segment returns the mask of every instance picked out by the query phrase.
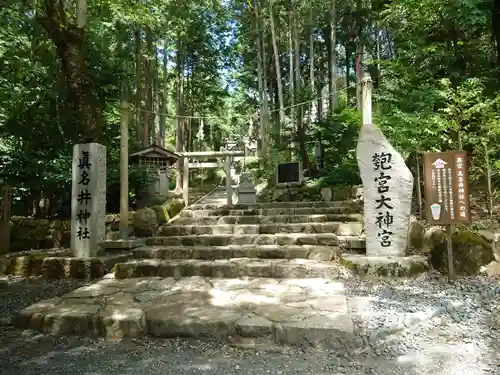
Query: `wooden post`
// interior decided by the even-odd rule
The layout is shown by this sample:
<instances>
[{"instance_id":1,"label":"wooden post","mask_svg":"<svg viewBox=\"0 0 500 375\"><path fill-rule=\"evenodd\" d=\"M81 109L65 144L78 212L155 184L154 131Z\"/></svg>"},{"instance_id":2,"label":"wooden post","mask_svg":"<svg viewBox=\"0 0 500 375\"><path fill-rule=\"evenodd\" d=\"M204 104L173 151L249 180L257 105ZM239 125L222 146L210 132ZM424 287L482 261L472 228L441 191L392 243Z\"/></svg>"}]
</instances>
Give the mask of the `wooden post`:
<instances>
[{"instance_id":1,"label":"wooden post","mask_svg":"<svg viewBox=\"0 0 500 375\"><path fill-rule=\"evenodd\" d=\"M421 219L423 218L423 208L422 195L421 184L420 163L420 156L418 150L416 153L416 165L417 185L417 192L418 212L418 218Z\"/></svg>"},{"instance_id":2,"label":"wooden post","mask_svg":"<svg viewBox=\"0 0 500 375\"><path fill-rule=\"evenodd\" d=\"M183 161L183 197L186 208L189 204L189 158L184 156Z\"/></svg>"},{"instance_id":3,"label":"wooden post","mask_svg":"<svg viewBox=\"0 0 500 375\"><path fill-rule=\"evenodd\" d=\"M231 163L232 159L231 156L226 156L225 158L225 162L226 182L227 205L232 205L232 195L231 174Z\"/></svg>"},{"instance_id":4,"label":"wooden post","mask_svg":"<svg viewBox=\"0 0 500 375\"><path fill-rule=\"evenodd\" d=\"M488 152L489 151L486 143L483 143L485 150L485 160L486 164L487 180L488 205L488 213L491 220L493 217L493 205L492 184L492 170L489 157Z\"/></svg>"},{"instance_id":5,"label":"wooden post","mask_svg":"<svg viewBox=\"0 0 500 375\"><path fill-rule=\"evenodd\" d=\"M119 228L120 238L123 240L127 239L129 235L128 213L129 209L128 205L129 193L128 168L129 162L128 158L129 154L128 146L129 136L128 122L129 116L129 102L124 98L121 102L121 111L120 134L120 221Z\"/></svg>"},{"instance_id":6,"label":"wooden post","mask_svg":"<svg viewBox=\"0 0 500 375\"><path fill-rule=\"evenodd\" d=\"M11 211L12 191L10 186L5 185L0 187L0 253L6 253L10 251L10 221Z\"/></svg>"},{"instance_id":7,"label":"wooden post","mask_svg":"<svg viewBox=\"0 0 500 375\"><path fill-rule=\"evenodd\" d=\"M448 270L448 282L451 283L455 280L456 277L454 267L454 262L452 240L453 229L453 225L449 224L450 225L446 225L446 230L447 248Z\"/></svg>"}]
</instances>

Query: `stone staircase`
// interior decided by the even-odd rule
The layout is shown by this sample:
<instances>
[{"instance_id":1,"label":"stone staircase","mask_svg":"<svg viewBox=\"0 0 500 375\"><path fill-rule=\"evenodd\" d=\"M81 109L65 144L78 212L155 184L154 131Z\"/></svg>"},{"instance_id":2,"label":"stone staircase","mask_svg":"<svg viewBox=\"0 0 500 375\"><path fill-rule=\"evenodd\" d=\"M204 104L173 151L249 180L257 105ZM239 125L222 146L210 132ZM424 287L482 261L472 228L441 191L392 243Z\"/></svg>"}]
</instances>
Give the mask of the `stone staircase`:
<instances>
[{"instance_id":1,"label":"stone staircase","mask_svg":"<svg viewBox=\"0 0 500 375\"><path fill-rule=\"evenodd\" d=\"M145 245L134 248L131 260L116 264L114 272L97 283L74 291L63 297L41 302L22 311L15 323L20 326L57 334L71 334L113 337L132 337L145 334L162 337L190 336L216 338L244 345L257 342L284 344L310 344L330 347L349 346L356 342L353 325L347 306L342 278L346 271L338 261L341 253L363 253L364 243L361 233L361 207L353 201L329 202L262 203L250 206L237 205L225 207L225 190L218 189L198 203L182 211L179 216L159 230L159 236L145 239Z\"/></svg>"},{"instance_id":2,"label":"stone staircase","mask_svg":"<svg viewBox=\"0 0 500 375\"><path fill-rule=\"evenodd\" d=\"M138 277L189 277L194 276L231 278L240 277L299 278L319 277L337 279L342 269L337 262L341 253L349 252L358 253L364 251L364 239L360 237L362 229L360 206L352 201L328 202L292 202L260 203L252 206L238 205L229 208L213 201L225 199L225 191L221 189L214 192L207 200L183 210L178 218L159 229L159 236L146 239L146 245L133 250L133 260L117 264L115 275L118 279Z\"/></svg>"}]
</instances>

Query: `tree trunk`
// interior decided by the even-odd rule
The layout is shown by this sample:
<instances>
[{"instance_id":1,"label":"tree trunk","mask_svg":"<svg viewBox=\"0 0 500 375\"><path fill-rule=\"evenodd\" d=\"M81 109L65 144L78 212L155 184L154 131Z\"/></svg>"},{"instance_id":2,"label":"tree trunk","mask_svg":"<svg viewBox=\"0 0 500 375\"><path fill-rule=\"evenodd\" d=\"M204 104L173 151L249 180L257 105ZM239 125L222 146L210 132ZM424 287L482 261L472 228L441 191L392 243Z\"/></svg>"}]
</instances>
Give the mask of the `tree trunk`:
<instances>
[{"instance_id":1,"label":"tree trunk","mask_svg":"<svg viewBox=\"0 0 500 375\"><path fill-rule=\"evenodd\" d=\"M97 142L102 143L102 131L98 117L97 111L93 104L92 83L87 71L87 67L85 59L85 43L86 1L79 0L77 4L78 24L74 24L69 21L67 13L61 0L44 0L45 15L37 18L55 45L69 93L69 98L77 116L82 135L82 143Z\"/></svg>"},{"instance_id":2,"label":"tree trunk","mask_svg":"<svg viewBox=\"0 0 500 375\"><path fill-rule=\"evenodd\" d=\"M276 76L274 73L274 69L272 64L267 64L268 69L267 76L267 89L269 97L269 102L268 100L270 111L271 117L274 124L279 123L279 110L276 92ZM280 139L280 132L276 133L276 128L272 128L274 129L270 129L274 139L275 144L279 144Z\"/></svg>"},{"instance_id":3,"label":"tree trunk","mask_svg":"<svg viewBox=\"0 0 500 375\"><path fill-rule=\"evenodd\" d=\"M184 140L184 76L184 46L179 39L178 45L176 66L177 76L177 104L176 139L176 151L181 152L185 151ZM183 172L183 158L180 158L178 162L178 170L176 182L176 189L179 190L183 188L182 178Z\"/></svg>"},{"instance_id":4,"label":"tree trunk","mask_svg":"<svg viewBox=\"0 0 500 375\"><path fill-rule=\"evenodd\" d=\"M154 144L159 144L159 128L160 108L159 110L161 92L162 88L160 82L160 70L162 65L158 59L158 51L157 44L156 41L153 45L153 51L154 55L153 64L154 79L153 90L153 121L151 133L151 138Z\"/></svg>"},{"instance_id":5,"label":"tree trunk","mask_svg":"<svg viewBox=\"0 0 500 375\"><path fill-rule=\"evenodd\" d=\"M161 146L164 147L165 145L166 119L168 108L168 61L167 44L167 40L164 43L164 49L162 69L163 69L163 80L159 94L160 107L159 130L159 141Z\"/></svg>"},{"instance_id":6,"label":"tree trunk","mask_svg":"<svg viewBox=\"0 0 500 375\"><path fill-rule=\"evenodd\" d=\"M142 95L143 97L142 82L142 65L141 42L141 30L137 29L134 34L135 42L135 63L136 85L136 137L139 142L143 143L143 125L141 119L143 116Z\"/></svg>"},{"instance_id":7,"label":"tree trunk","mask_svg":"<svg viewBox=\"0 0 500 375\"><path fill-rule=\"evenodd\" d=\"M270 93L268 90L269 85L268 84L269 81L266 67L268 59L266 39L266 29L265 18L259 12L261 23L261 40L260 40L262 48L262 80L263 88L262 90L264 98L263 104L264 126L265 136L264 134L265 144L266 156L268 155L269 141L270 140L269 133L270 128L269 123L270 119L269 102L269 97Z\"/></svg>"},{"instance_id":8,"label":"tree trunk","mask_svg":"<svg viewBox=\"0 0 500 375\"><path fill-rule=\"evenodd\" d=\"M361 83L363 79L363 70L362 66L363 62L363 48L359 34L357 34L355 43L356 45L355 61L356 83L356 97L357 107L360 112L362 109L362 87Z\"/></svg>"},{"instance_id":9,"label":"tree trunk","mask_svg":"<svg viewBox=\"0 0 500 375\"><path fill-rule=\"evenodd\" d=\"M346 93L347 103L349 103L349 100L351 96L351 93L349 88L350 84L351 65L351 57L350 59L351 52L350 43L348 40L345 44L345 67L346 71L345 74L345 79Z\"/></svg>"},{"instance_id":10,"label":"tree trunk","mask_svg":"<svg viewBox=\"0 0 500 375\"><path fill-rule=\"evenodd\" d=\"M263 55L265 55L264 47L261 36L263 31L258 1L255 1L254 10L255 8L256 26L256 41L255 39L257 54L257 69L259 97L259 107L260 111L259 118L259 135L258 139L260 140L259 151L259 155L261 167L264 167L267 157L268 150L267 129L267 125L266 121L268 109L267 108L267 97L265 81L264 82L265 71L263 61Z\"/></svg>"},{"instance_id":11,"label":"tree trunk","mask_svg":"<svg viewBox=\"0 0 500 375\"><path fill-rule=\"evenodd\" d=\"M312 2L310 2L309 7L309 26L310 30L309 31L309 84L312 96L314 97L316 92L315 87L315 70L314 72L315 66L314 61L315 57L314 48L314 30L313 15L313 11ZM310 107L310 118L312 122L313 102L311 102ZM317 120L319 121L319 116L317 116Z\"/></svg>"},{"instance_id":12,"label":"tree trunk","mask_svg":"<svg viewBox=\"0 0 500 375\"><path fill-rule=\"evenodd\" d=\"M146 34L146 46L147 56L145 60L145 77L146 99L146 104L145 119L143 127L143 143L144 147L148 147L150 145L151 131L153 127L154 121L154 104L153 100L154 84L154 72L153 59L155 59L153 48L153 37L151 29L147 27Z\"/></svg>"},{"instance_id":13,"label":"tree trunk","mask_svg":"<svg viewBox=\"0 0 500 375\"><path fill-rule=\"evenodd\" d=\"M275 27L273 11L273 0L269 0L270 25L271 29L271 34L273 49L275 65L276 80L277 86L278 97L279 111L279 122L277 128L277 142L280 143L280 139L281 129L285 122L284 96L283 95L282 81L280 64L278 42Z\"/></svg>"},{"instance_id":14,"label":"tree trunk","mask_svg":"<svg viewBox=\"0 0 500 375\"><path fill-rule=\"evenodd\" d=\"M295 96L295 80L294 71L295 73L294 66L294 29L293 25L295 21L294 19L293 12L290 10L288 13L289 28L288 32L289 64L289 80L290 90L289 94L290 96L290 116L292 123L296 117ZM292 8L294 6L292 3Z\"/></svg>"},{"instance_id":15,"label":"tree trunk","mask_svg":"<svg viewBox=\"0 0 500 375\"><path fill-rule=\"evenodd\" d=\"M87 21L87 0L77 0L76 13L76 26L79 28L83 29L86 27Z\"/></svg>"},{"instance_id":16,"label":"tree trunk","mask_svg":"<svg viewBox=\"0 0 500 375\"><path fill-rule=\"evenodd\" d=\"M492 25L493 35L496 47L496 51L497 65L500 66L500 0L493 0L492 5Z\"/></svg>"},{"instance_id":17,"label":"tree trunk","mask_svg":"<svg viewBox=\"0 0 500 375\"><path fill-rule=\"evenodd\" d=\"M301 95L301 80L300 57L300 44L298 28L299 19L298 18L295 10L298 6L298 2L294 2L293 21L292 25L294 46L295 68L294 81L295 79L295 98L298 103L302 102ZM300 157L302 161L304 170L308 168L308 158L306 142L307 142L305 125L303 119L303 108L301 104L296 107L296 111L297 130L299 147Z\"/></svg>"},{"instance_id":18,"label":"tree trunk","mask_svg":"<svg viewBox=\"0 0 500 375\"><path fill-rule=\"evenodd\" d=\"M376 48L377 60L375 65L376 71L375 78L375 82L374 86L375 88L379 88L381 81L381 31L377 29L376 40Z\"/></svg>"},{"instance_id":19,"label":"tree trunk","mask_svg":"<svg viewBox=\"0 0 500 375\"><path fill-rule=\"evenodd\" d=\"M361 0L356 0L356 10L357 16L355 20L355 63L356 85L356 99L357 107L360 112L362 111L362 87L361 83L363 79L363 50L362 39L363 27L362 8L363 4Z\"/></svg>"},{"instance_id":20,"label":"tree trunk","mask_svg":"<svg viewBox=\"0 0 500 375\"><path fill-rule=\"evenodd\" d=\"M330 0L330 13L329 36L329 41L330 45L329 52L329 110L330 116L333 116L336 106L337 101L336 84L336 72L337 68L336 57L336 0Z\"/></svg>"}]
</instances>

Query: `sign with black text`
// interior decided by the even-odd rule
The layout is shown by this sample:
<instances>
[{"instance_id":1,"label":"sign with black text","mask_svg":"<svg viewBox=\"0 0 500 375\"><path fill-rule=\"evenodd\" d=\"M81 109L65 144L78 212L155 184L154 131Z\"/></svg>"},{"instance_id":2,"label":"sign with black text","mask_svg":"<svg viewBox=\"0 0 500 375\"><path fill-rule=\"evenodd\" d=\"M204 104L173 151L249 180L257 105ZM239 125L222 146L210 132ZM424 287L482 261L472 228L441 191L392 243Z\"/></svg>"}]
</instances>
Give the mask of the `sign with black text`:
<instances>
[{"instance_id":1,"label":"sign with black text","mask_svg":"<svg viewBox=\"0 0 500 375\"><path fill-rule=\"evenodd\" d=\"M468 182L467 153L464 151L451 151L453 152L424 153L424 174L425 196L426 203L425 208L426 216L429 223L438 225L461 224L471 224L470 205L468 191Z\"/></svg>"}]
</instances>

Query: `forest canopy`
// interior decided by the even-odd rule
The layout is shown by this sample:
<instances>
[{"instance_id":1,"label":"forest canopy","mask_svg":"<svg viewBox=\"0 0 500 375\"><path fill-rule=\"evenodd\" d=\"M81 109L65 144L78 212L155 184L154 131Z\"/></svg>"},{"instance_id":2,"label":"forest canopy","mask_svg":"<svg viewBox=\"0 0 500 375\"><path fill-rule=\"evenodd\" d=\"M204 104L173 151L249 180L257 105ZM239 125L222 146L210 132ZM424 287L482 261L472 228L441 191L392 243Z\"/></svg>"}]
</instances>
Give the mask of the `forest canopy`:
<instances>
[{"instance_id":1,"label":"forest canopy","mask_svg":"<svg viewBox=\"0 0 500 375\"><path fill-rule=\"evenodd\" d=\"M229 140L257 141L261 172L270 176L279 161L298 157L310 171L315 169L314 145L320 138L325 146L325 167L316 174L323 184L360 183L354 154L360 122L361 84L366 71L374 82L374 119L414 169L422 151L465 149L471 154L471 180L482 186L489 176L493 182L492 195L499 184L497 163L500 138L499 108L500 62L500 0L445 1L441 0L348 1L324 0L301 1L257 0L191 1L177 0L126 1L122 0L0 0L0 181L14 187L16 199L25 204L25 212L43 197L55 197L66 202L70 191L71 151L74 143L96 141L108 146L108 185L111 197L118 188L120 100L131 103L131 151L156 143L176 151L217 150ZM146 183L140 170L131 168L131 187Z\"/></svg>"}]
</instances>

